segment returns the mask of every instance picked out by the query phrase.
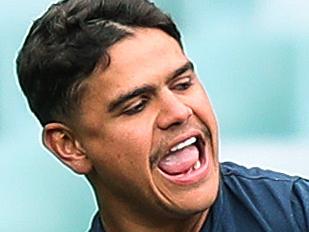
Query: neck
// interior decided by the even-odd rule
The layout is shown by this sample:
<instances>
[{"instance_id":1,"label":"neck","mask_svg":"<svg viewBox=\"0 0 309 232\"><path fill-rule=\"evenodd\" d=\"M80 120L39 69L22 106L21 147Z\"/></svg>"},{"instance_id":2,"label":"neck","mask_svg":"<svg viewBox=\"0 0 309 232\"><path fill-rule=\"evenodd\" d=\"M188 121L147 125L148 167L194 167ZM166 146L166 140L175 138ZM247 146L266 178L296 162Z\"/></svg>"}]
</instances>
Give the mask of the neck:
<instances>
[{"instance_id":1,"label":"neck","mask_svg":"<svg viewBox=\"0 0 309 232\"><path fill-rule=\"evenodd\" d=\"M208 212L208 210L195 214L184 217L171 217L170 215L164 214L157 215L145 213L139 213L131 209L118 205L110 204L110 202L105 202L100 205L105 207L100 207L100 217L103 225L106 232L130 232L134 231L153 232L196 232L200 231L206 219Z\"/></svg>"}]
</instances>

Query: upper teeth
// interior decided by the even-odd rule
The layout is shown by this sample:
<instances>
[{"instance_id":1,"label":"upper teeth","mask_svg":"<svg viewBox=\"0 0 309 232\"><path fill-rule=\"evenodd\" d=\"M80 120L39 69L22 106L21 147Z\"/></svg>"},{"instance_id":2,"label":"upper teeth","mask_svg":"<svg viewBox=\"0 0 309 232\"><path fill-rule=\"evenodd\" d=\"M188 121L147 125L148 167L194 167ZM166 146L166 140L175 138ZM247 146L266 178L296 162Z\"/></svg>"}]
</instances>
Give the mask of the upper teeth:
<instances>
[{"instance_id":1,"label":"upper teeth","mask_svg":"<svg viewBox=\"0 0 309 232\"><path fill-rule=\"evenodd\" d=\"M192 137L188 139L183 142L180 143L176 145L170 149L171 152L175 152L176 151L184 148L185 147L189 146L193 144L197 141L196 137Z\"/></svg>"}]
</instances>

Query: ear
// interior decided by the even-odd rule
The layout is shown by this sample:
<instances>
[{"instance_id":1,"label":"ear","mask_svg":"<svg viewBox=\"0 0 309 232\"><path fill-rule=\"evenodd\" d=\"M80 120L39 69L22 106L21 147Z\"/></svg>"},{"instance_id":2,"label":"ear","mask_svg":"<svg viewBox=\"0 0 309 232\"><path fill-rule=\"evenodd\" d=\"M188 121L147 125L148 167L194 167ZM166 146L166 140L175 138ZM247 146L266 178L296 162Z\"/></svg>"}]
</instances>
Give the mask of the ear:
<instances>
[{"instance_id":1,"label":"ear","mask_svg":"<svg viewBox=\"0 0 309 232\"><path fill-rule=\"evenodd\" d=\"M49 123L44 127L43 134L43 143L46 147L49 150L63 163L75 172L79 174L88 174L92 169L92 165L91 161L87 157L85 149L81 145L74 136L73 132L66 126L61 123Z\"/></svg>"}]
</instances>

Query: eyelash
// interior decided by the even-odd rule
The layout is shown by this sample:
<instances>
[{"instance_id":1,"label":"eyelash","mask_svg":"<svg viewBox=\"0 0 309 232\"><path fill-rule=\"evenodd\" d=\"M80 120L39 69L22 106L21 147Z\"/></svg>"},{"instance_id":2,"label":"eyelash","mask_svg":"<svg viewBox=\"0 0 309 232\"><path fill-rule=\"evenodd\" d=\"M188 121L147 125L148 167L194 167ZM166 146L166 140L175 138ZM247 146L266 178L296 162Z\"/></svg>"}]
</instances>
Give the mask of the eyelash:
<instances>
[{"instance_id":1,"label":"eyelash","mask_svg":"<svg viewBox=\"0 0 309 232\"><path fill-rule=\"evenodd\" d=\"M149 99L145 98L144 98L142 99L138 102L139 103L133 105L123 112L125 114L131 116L129 115L133 115L136 114L140 112L144 109L147 104Z\"/></svg>"},{"instance_id":2,"label":"eyelash","mask_svg":"<svg viewBox=\"0 0 309 232\"><path fill-rule=\"evenodd\" d=\"M172 89L179 90L177 91L182 91L186 90L192 86L193 85L192 80L192 78L190 77L186 79L189 79L185 81L180 81L180 83L176 83Z\"/></svg>"},{"instance_id":3,"label":"eyelash","mask_svg":"<svg viewBox=\"0 0 309 232\"><path fill-rule=\"evenodd\" d=\"M138 113L142 111L146 106L149 100L149 98L148 97L144 97L136 104L134 104L123 111L123 114L130 116ZM184 91L188 89L193 85L192 78L190 77L189 76L188 80L184 81L183 80L178 83L176 83L172 89L179 91Z\"/></svg>"}]
</instances>

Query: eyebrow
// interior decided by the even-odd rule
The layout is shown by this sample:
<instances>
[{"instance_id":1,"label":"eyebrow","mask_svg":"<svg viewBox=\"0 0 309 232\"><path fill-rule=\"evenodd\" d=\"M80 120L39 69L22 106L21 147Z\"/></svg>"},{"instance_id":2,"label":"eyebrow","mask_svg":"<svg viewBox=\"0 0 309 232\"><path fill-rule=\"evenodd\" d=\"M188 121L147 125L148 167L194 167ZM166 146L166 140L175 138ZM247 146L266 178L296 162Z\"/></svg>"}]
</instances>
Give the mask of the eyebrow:
<instances>
[{"instance_id":1,"label":"eyebrow","mask_svg":"<svg viewBox=\"0 0 309 232\"><path fill-rule=\"evenodd\" d=\"M182 66L176 70L168 77L167 82L169 82L175 78L188 71L194 71L194 66L192 62L190 61L187 62Z\"/></svg>"},{"instance_id":2,"label":"eyebrow","mask_svg":"<svg viewBox=\"0 0 309 232\"><path fill-rule=\"evenodd\" d=\"M142 85L144 86L138 87L127 93L123 94L119 96L114 100L109 103L107 108L110 113L114 111L124 103L136 97L141 95L146 94L154 95L156 90L155 86L149 85ZM189 61L188 62L184 64L184 65L177 69L168 77L167 82L171 81L172 80L178 76L190 70L194 70L193 62Z\"/></svg>"}]
</instances>

